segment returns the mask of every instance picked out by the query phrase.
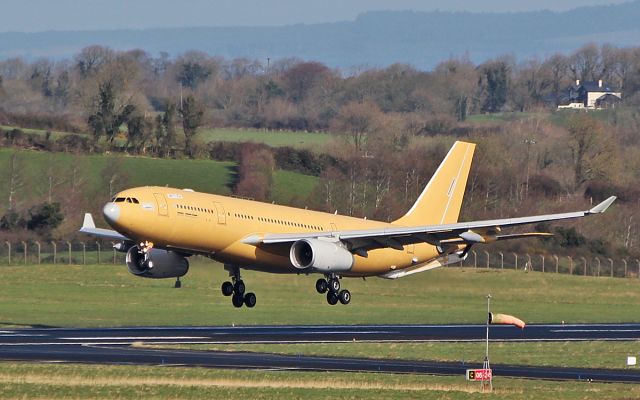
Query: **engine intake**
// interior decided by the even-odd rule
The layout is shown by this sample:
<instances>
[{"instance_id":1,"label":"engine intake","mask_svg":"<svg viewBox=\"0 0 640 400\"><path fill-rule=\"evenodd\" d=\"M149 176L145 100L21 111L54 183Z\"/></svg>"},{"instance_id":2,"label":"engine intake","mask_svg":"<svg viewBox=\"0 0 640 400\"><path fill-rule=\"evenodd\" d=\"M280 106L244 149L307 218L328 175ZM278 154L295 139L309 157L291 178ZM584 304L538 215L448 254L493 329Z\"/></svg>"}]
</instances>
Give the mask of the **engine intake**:
<instances>
[{"instance_id":1,"label":"engine intake","mask_svg":"<svg viewBox=\"0 0 640 400\"><path fill-rule=\"evenodd\" d=\"M336 272L347 271L351 269L353 265L354 259L353 255L341 245L336 243L315 239L302 239L297 241L291 246L290 253L290 261L297 269L311 269L323 272Z\"/></svg>"},{"instance_id":2,"label":"engine intake","mask_svg":"<svg viewBox=\"0 0 640 400\"><path fill-rule=\"evenodd\" d=\"M129 272L137 276L156 279L167 278L174 278L183 276L188 272L189 266L188 260L184 257L172 251L168 251L154 248L150 249L147 259L137 246L133 246L128 251L126 255L126 262Z\"/></svg>"}]
</instances>

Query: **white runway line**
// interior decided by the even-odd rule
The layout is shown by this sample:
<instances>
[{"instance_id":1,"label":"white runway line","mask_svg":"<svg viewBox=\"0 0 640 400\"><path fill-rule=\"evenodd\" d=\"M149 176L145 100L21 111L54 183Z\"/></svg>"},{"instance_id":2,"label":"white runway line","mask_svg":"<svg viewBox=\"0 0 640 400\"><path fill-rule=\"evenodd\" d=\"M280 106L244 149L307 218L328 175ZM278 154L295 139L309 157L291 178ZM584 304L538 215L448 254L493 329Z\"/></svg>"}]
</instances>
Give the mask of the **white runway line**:
<instances>
[{"instance_id":1,"label":"white runway line","mask_svg":"<svg viewBox=\"0 0 640 400\"><path fill-rule=\"evenodd\" d=\"M132 336L130 337L63 337L59 339L62 340L87 341L100 340L176 340L205 339L209 339L209 337L175 336Z\"/></svg>"}]
</instances>

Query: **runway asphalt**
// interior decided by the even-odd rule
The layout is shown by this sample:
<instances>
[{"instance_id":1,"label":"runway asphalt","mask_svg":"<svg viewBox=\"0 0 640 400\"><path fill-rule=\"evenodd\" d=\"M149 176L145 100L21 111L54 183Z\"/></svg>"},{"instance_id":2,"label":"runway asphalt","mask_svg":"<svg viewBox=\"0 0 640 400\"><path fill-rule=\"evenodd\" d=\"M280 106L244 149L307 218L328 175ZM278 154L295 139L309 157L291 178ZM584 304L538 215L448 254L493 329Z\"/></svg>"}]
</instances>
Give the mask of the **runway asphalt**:
<instances>
[{"instance_id":1,"label":"runway asphalt","mask_svg":"<svg viewBox=\"0 0 640 400\"><path fill-rule=\"evenodd\" d=\"M264 326L242 327L142 327L120 328L50 328L0 329L0 360L11 360L121 364L195 366L223 368L370 372L463 375L467 368L478 368L481 366L462 362L445 362L361 359L336 357L291 356L270 354L148 349L129 346L134 343L160 344L207 343L310 343L366 341L382 342L413 341L483 341L485 336L485 325L384 325L380 326ZM509 326L491 326L490 339L497 341L539 341L640 340L640 324L592 324L586 325L531 325L522 330ZM640 370L600 370L584 368L557 368L499 365L493 365L494 376L501 376L566 380L586 380L616 382L640 382Z\"/></svg>"}]
</instances>

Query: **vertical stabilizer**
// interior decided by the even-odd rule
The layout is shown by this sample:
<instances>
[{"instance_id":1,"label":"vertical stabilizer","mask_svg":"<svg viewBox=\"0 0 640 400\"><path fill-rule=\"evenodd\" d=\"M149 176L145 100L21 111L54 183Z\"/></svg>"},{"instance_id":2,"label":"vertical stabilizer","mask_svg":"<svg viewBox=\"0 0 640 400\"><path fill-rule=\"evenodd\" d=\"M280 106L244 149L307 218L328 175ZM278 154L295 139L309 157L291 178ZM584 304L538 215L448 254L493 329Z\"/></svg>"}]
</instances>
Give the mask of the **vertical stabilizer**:
<instances>
[{"instance_id":1,"label":"vertical stabilizer","mask_svg":"<svg viewBox=\"0 0 640 400\"><path fill-rule=\"evenodd\" d=\"M450 150L415 203L406 215L393 223L408 226L445 224L458 222L458 220L475 147L476 144L457 141Z\"/></svg>"}]
</instances>

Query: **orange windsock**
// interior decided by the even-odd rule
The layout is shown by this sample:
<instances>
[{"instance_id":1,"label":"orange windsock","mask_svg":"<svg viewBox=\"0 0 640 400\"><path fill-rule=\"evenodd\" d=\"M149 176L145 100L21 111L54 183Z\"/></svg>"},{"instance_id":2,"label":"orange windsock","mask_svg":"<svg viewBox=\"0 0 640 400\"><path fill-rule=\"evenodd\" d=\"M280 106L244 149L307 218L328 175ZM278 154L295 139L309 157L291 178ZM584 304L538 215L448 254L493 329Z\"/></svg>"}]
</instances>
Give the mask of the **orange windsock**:
<instances>
[{"instance_id":1,"label":"orange windsock","mask_svg":"<svg viewBox=\"0 0 640 400\"><path fill-rule=\"evenodd\" d=\"M525 322L518 318L510 315L504 314L499 314L489 313L489 324L497 324L514 325L522 329L526 326Z\"/></svg>"}]
</instances>

